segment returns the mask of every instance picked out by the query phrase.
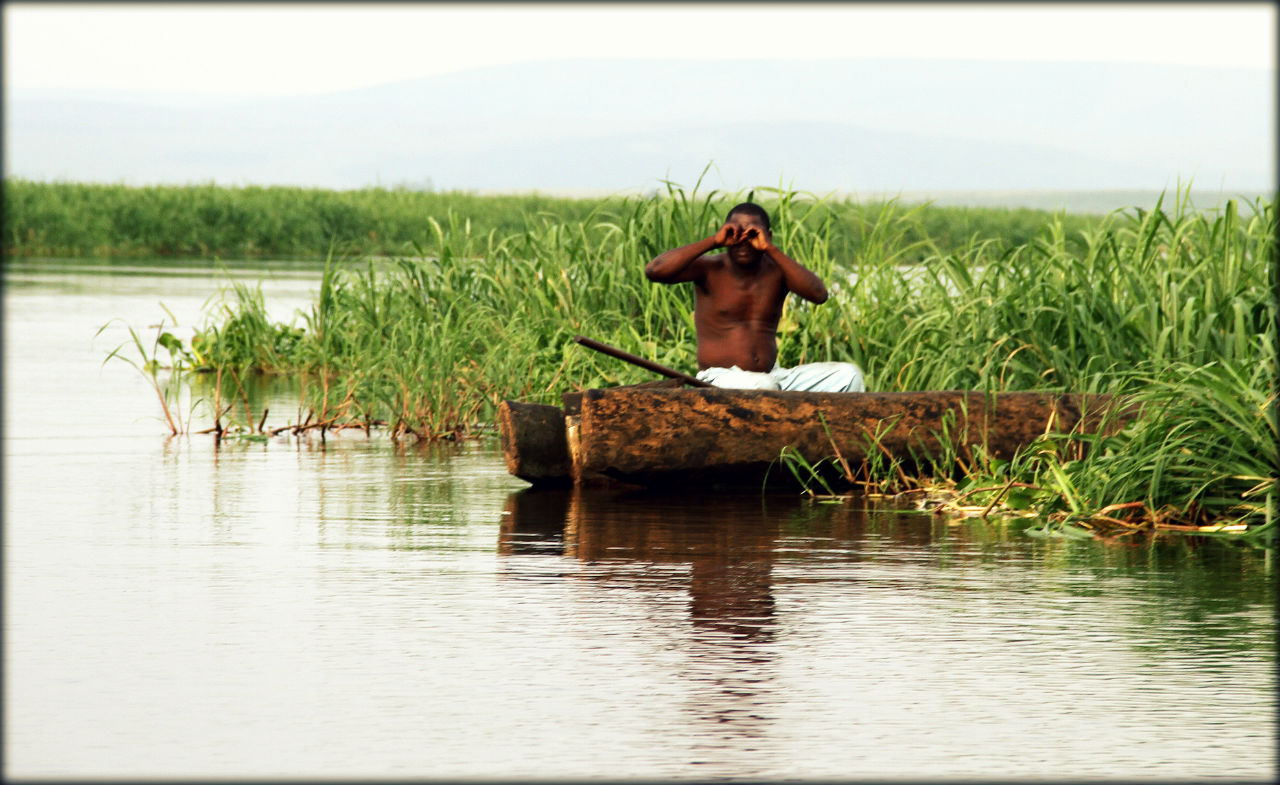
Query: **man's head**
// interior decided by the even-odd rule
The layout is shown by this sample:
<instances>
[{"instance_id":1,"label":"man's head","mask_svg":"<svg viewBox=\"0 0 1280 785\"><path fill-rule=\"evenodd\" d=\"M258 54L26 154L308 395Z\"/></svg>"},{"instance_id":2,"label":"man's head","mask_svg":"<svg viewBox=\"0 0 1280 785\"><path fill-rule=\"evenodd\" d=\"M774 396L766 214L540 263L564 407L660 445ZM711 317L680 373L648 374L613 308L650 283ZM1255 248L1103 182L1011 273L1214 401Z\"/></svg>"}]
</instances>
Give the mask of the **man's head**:
<instances>
[{"instance_id":1,"label":"man's head","mask_svg":"<svg viewBox=\"0 0 1280 785\"><path fill-rule=\"evenodd\" d=\"M737 227L739 240L727 247L729 258L736 263L746 265L753 263L761 257L762 252L755 249L747 240L749 235L758 232L763 234L766 240L771 240L770 220L767 212L759 205L749 202L745 202L732 207L727 216L726 223Z\"/></svg>"},{"instance_id":2,"label":"man's head","mask_svg":"<svg viewBox=\"0 0 1280 785\"><path fill-rule=\"evenodd\" d=\"M770 219L768 213L760 206L752 202L743 202L733 207L729 212L726 221L732 221L734 216L739 214L756 219L766 232L771 231Z\"/></svg>"}]
</instances>

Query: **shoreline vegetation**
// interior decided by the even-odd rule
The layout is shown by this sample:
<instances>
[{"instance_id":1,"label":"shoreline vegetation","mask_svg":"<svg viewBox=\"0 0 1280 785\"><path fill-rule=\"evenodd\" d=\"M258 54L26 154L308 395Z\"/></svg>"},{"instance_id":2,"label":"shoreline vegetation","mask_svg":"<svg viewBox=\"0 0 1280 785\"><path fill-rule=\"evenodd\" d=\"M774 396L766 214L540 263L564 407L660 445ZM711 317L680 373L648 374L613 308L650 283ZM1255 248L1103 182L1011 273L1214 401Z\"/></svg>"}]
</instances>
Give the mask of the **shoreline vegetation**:
<instances>
[{"instance_id":1,"label":"shoreline vegetation","mask_svg":"<svg viewBox=\"0 0 1280 785\"><path fill-rule=\"evenodd\" d=\"M866 371L868 389L1101 392L1127 395L1140 414L1115 434L1046 436L1008 462L988 459L978 445L938 460L933 477L910 478L891 465L867 466L852 483L865 493L931 498L933 509L958 514L1029 516L1026 532L1043 536L1122 537L1155 530L1224 533L1252 540L1275 537L1278 495L1276 214L1273 200L1261 198L1199 210L1182 190L1106 216L835 201L786 189L702 193L671 184L660 195L584 200L382 191L324 192L289 189L156 188L38 184L6 180L6 252L11 255L108 248L123 253L292 254L324 248L328 254L316 301L289 324L269 320L260 288L233 281L188 344L161 328L114 353L151 376L175 433L191 426L171 419L182 388L206 403L217 439L377 426L395 438L464 438L487 432L501 399L555 403L564 391L645 381L649 373L577 347L570 338L581 333L674 368L692 368L695 348L691 292L645 281L642 266L658 252L712 234L731 204L753 197L773 215L776 242L828 281L832 298L821 307L790 301L779 330L780 364L850 359ZM248 380L278 373L299 380L307 416L299 422L270 428L249 409ZM830 469L788 465L816 494ZM214 207L237 200L262 204L238 212Z\"/></svg>"},{"instance_id":2,"label":"shoreline vegetation","mask_svg":"<svg viewBox=\"0 0 1280 785\"><path fill-rule=\"evenodd\" d=\"M28 257L287 259L322 259L332 253L341 257L382 257L441 252L430 219L463 228L477 238L493 233L499 238L524 231L531 222L578 223L602 212L624 210L629 202L650 197L636 195L574 198L543 195L480 195L467 192L439 192L393 188L345 190L275 186L228 187L213 185L136 186L33 181L20 178L5 178L5 256ZM1034 239L1050 213L1036 208L934 207L919 212L904 233L909 244L928 240L945 252L963 245L979 233L1007 249ZM865 217L890 201L858 202L847 199L822 201L819 213L809 219L816 224L830 214L827 240L834 256L850 256L861 243ZM1101 221L1101 215L1061 214L1068 234L1090 229Z\"/></svg>"}]
</instances>

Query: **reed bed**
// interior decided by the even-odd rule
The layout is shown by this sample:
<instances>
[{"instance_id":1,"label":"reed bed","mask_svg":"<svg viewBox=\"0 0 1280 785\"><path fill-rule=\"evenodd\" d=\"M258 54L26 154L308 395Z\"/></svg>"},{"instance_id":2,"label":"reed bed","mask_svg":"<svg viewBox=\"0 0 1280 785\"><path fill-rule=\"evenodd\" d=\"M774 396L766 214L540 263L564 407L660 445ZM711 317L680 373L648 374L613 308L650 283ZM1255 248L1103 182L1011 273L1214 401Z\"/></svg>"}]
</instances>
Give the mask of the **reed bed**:
<instances>
[{"instance_id":1,"label":"reed bed","mask_svg":"<svg viewBox=\"0 0 1280 785\"><path fill-rule=\"evenodd\" d=\"M533 194L514 196L408 190L404 188L371 188L347 191L279 186L224 187L211 184L144 186L35 181L6 177L4 191L6 254L18 256L80 257L85 256L323 259L331 248L345 254L404 254L410 241L423 236L427 216L452 213L486 231L491 229L506 234L522 229L524 214L551 213L575 220L588 214L594 202Z\"/></svg>"},{"instance_id":2,"label":"reed bed","mask_svg":"<svg viewBox=\"0 0 1280 785\"><path fill-rule=\"evenodd\" d=\"M5 253L11 256L76 257L143 257L324 259L331 250L342 256L393 256L410 254L415 245L437 255L430 219L449 224L451 216L479 237L494 232L502 237L523 231L528 221L578 222L602 208L625 209L624 198L561 198L544 195L482 195L465 192L437 192L396 188L374 188L340 191L315 188L199 185L134 187L123 185L33 181L7 177L4 183ZM1047 214L1039 210L947 207L924 211L908 230L913 241L929 237L940 248L951 249L980 234L1013 248L1036 235ZM810 218L817 224L830 218L829 239L833 253L846 256L861 244L860 229L883 207L827 198ZM1097 224L1095 216L1063 215L1070 232Z\"/></svg>"},{"instance_id":3,"label":"reed bed","mask_svg":"<svg viewBox=\"0 0 1280 785\"><path fill-rule=\"evenodd\" d=\"M821 306L791 301L780 326L780 363L851 359L865 369L869 390L963 389L1104 392L1128 395L1140 416L1112 435L1069 434L1045 438L1009 462L989 460L976 445L955 456L935 456L936 477L914 481L892 465L866 466L859 481L869 489L894 493L949 489L939 504L991 514L1033 511L1043 522L1040 533L1119 531L1203 526L1274 533L1277 488L1276 337L1274 202L1263 200L1199 211L1180 190L1150 207L1119 211L1081 229L1062 215L1047 215L1033 238L1018 244L974 233L956 247L942 247L925 229L930 208L883 201L846 214L818 196L776 188L728 195L669 185L665 194L600 202L582 217L526 213L519 231L482 230L455 212L429 222L431 232L407 253L387 260L330 256L316 302L291 325L270 322L257 289L238 285L176 360L181 369L202 368L224 380L262 372L303 374L309 426L385 425L395 437L462 438L492 421L496 405L506 397L554 403L566 389L643 382L649 373L576 346L570 337L582 333L678 369L696 367L691 288L650 284L642 275L644 264L661 251L713 233L730 204L750 196L771 210L776 243L828 280L832 298Z\"/></svg>"}]
</instances>

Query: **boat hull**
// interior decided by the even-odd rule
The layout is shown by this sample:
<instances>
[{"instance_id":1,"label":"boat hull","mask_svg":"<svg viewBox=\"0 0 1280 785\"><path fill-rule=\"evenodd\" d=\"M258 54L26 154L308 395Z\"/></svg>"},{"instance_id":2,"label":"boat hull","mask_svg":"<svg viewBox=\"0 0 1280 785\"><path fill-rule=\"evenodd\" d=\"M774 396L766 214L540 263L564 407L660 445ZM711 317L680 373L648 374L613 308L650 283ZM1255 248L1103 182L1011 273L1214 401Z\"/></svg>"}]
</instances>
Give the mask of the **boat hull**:
<instances>
[{"instance_id":1,"label":"boat hull","mask_svg":"<svg viewBox=\"0 0 1280 785\"><path fill-rule=\"evenodd\" d=\"M1116 428L1124 419L1113 396L1027 392L940 391L855 394L659 387L590 389L564 396L564 409L547 406L529 411L530 404L503 402L499 419L508 471L534 484L614 481L639 485L709 484L759 487L786 446L811 463L840 455L856 474L870 457L882 456L897 461L907 472L954 454L969 462L977 444L991 457L1006 459L1047 432L1096 431ZM529 451L528 444L540 445L537 451Z\"/></svg>"}]
</instances>

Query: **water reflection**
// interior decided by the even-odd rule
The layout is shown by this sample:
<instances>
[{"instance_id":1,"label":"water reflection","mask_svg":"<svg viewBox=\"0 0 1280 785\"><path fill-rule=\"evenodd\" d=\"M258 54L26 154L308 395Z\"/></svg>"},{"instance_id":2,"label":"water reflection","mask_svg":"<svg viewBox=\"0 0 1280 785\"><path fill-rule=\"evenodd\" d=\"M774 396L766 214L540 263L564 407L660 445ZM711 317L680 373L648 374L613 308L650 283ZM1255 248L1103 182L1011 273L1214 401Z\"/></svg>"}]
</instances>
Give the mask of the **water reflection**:
<instances>
[{"instance_id":1,"label":"water reflection","mask_svg":"<svg viewBox=\"0 0 1280 785\"><path fill-rule=\"evenodd\" d=\"M744 662L767 661L767 645L778 639L778 594L817 597L891 595L922 600L959 619L970 618L975 605L1007 607L1006 622L1019 617L1027 628L1066 629L1102 618L1126 631L1124 648L1152 659L1178 658L1205 670L1222 667L1266 637L1271 621L1257 609L1275 606L1276 589L1268 558L1253 548L1210 539L1180 536L1147 539L1129 544L1032 539L1020 531L1031 522L936 518L890 503L816 504L791 495L737 496L628 492L588 489L521 490L508 496L499 535L499 554L559 556L579 565L565 572L613 588L628 586L640 592L680 591L686 598L686 620L693 631L746 644L729 654Z\"/></svg>"},{"instance_id":2,"label":"water reflection","mask_svg":"<svg viewBox=\"0 0 1280 785\"><path fill-rule=\"evenodd\" d=\"M793 508L795 504L754 499L656 495L652 493L549 489L525 491L509 495L499 540L499 553L560 553L594 566L585 574L604 582L631 581L634 585L652 588L655 573L681 584L689 594L688 617L694 627L749 641L768 641L772 638L774 607L770 575L780 532L778 507ZM637 571L636 563L673 569Z\"/></svg>"},{"instance_id":3,"label":"water reflection","mask_svg":"<svg viewBox=\"0 0 1280 785\"><path fill-rule=\"evenodd\" d=\"M499 538L500 554L557 554L582 564L579 576L615 590L626 587L657 597L679 591L687 596L685 618L689 628L671 673L691 686L680 706L695 724L713 729L710 737L691 743L694 756L709 762L728 747L744 754L760 747L776 717L772 707L777 703L774 641L777 628L772 573L783 521L796 507L795 499L773 502L760 498L681 496L574 489L570 490L529 490L509 495Z\"/></svg>"}]
</instances>

